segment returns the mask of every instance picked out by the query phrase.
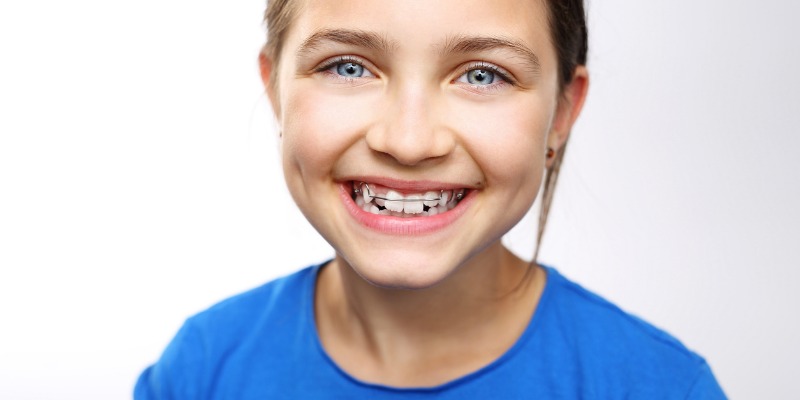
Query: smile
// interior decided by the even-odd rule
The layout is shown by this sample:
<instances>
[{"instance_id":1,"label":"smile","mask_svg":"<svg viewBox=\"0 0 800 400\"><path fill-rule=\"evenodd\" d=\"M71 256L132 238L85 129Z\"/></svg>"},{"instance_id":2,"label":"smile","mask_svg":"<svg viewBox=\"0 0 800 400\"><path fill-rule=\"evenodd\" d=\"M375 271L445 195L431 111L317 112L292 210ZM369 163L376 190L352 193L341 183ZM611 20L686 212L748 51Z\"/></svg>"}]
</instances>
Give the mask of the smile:
<instances>
[{"instance_id":1,"label":"smile","mask_svg":"<svg viewBox=\"0 0 800 400\"><path fill-rule=\"evenodd\" d=\"M351 196L357 206L364 211L374 214L405 218L420 217L429 217L444 213L451 210L468 194L466 189L429 190L421 193L402 193L373 183L359 182L353 182Z\"/></svg>"}]
</instances>

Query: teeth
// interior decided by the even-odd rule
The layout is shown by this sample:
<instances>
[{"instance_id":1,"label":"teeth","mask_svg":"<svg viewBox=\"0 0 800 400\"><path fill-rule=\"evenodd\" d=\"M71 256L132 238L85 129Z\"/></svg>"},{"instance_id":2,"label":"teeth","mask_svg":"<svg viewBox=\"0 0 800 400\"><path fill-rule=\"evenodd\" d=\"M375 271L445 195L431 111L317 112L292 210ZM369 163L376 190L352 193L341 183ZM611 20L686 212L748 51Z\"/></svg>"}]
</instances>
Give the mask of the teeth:
<instances>
[{"instance_id":1,"label":"teeth","mask_svg":"<svg viewBox=\"0 0 800 400\"><path fill-rule=\"evenodd\" d=\"M439 206L442 207L446 205L449 199L450 193L449 191L443 191L441 195L441 197L439 201Z\"/></svg>"},{"instance_id":2,"label":"teeth","mask_svg":"<svg viewBox=\"0 0 800 400\"><path fill-rule=\"evenodd\" d=\"M424 209L424 205L422 201L408 201L410 202L405 202L403 206L403 210L405 213L416 214L422 213ZM405 199L410 200L422 200L422 197L418 196L409 196Z\"/></svg>"},{"instance_id":3,"label":"teeth","mask_svg":"<svg viewBox=\"0 0 800 400\"><path fill-rule=\"evenodd\" d=\"M386 209L396 212L403 212L403 202L399 200L403 200L403 196L399 193L391 190L384 196L387 200L385 204Z\"/></svg>"},{"instance_id":4,"label":"teeth","mask_svg":"<svg viewBox=\"0 0 800 400\"><path fill-rule=\"evenodd\" d=\"M408 218L424 216L434 216L452 210L464 196L465 190L452 190L428 191L423 194L416 194L404 195L394 190L389 189L385 194L377 193L365 183L361 182L353 188L361 187L359 191L354 192L356 205L363 210L372 214L389 215L397 217ZM374 197L377 195L383 198Z\"/></svg>"},{"instance_id":5,"label":"teeth","mask_svg":"<svg viewBox=\"0 0 800 400\"><path fill-rule=\"evenodd\" d=\"M365 204L366 203L370 203L373 199L373 198L372 194L370 190L366 188L366 185L362 185L362 191Z\"/></svg>"},{"instance_id":6,"label":"teeth","mask_svg":"<svg viewBox=\"0 0 800 400\"><path fill-rule=\"evenodd\" d=\"M436 192L432 191L427 191L423 196L424 199L423 204L426 206L430 207L434 207L438 204L439 200L435 200L439 197L440 194Z\"/></svg>"}]
</instances>

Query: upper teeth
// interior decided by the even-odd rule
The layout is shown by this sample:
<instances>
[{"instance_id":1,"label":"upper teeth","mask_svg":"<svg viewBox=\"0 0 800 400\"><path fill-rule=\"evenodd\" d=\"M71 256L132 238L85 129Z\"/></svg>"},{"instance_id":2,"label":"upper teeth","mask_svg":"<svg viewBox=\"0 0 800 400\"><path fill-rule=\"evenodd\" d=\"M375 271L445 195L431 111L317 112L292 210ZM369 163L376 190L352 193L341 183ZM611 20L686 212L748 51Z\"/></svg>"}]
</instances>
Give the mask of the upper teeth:
<instances>
[{"instance_id":1,"label":"upper teeth","mask_svg":"<svg viewBox=\"0 0 800 400\"><path fill-rule=\"evenodd\" d=\"M357 205L366 211L378 214L389 214L400 216L411 214L434 215L445 212L455 207L456 201L462 198L464 193L463 189L455 191L451 190L429 191L422 193L404 195L394 190L387 189L386 193L379 194L368 184L362 182L354 185Z\"/></svg>"},{"instance_id":2,"label":"upper teeth","mask_svg":"<svg viewBox=\"0 0 800 400\"><path fill-rule=\"evenodd\" d=\"M404 201L403 203L404 197L399 193L391 190L384 195L385 203L385 208L391 211L402 212L404 211ZM369 192L368 188L365 192Z\"/></svg>"}]
</instances>

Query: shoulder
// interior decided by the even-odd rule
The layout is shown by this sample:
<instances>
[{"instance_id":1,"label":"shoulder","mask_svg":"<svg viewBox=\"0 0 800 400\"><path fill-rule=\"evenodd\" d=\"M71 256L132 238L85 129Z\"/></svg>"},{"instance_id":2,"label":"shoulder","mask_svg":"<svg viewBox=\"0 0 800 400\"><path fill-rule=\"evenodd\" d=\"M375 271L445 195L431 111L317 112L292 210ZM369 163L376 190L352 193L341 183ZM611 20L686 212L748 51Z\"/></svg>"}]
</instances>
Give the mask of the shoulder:
<instances>
[{"instance_id":1,"label":"shoulder","mask_svg":"<svg viewBox=\"0 0 800 400\"><path fill-rule=\"evenodd\" d=\"M657 356L659 360L680 363L702 363L702 358L687 348L677 339L663 330L622 309L604 298L584 288L580 285L564 277L554 269L548 267L548 290L552 290L549 307L555 317L563 319L560 323L563 329L570 329L576 336L573 340L589 342L590 344L604 343L599 351L611 353L634 348L639 351L643 351L650 356Z\"/></svg>"},{"instance_id":2,"label":"shoulder","mask_svg":"<svg viewBox=\"0 0 800 400\"><path fill-rule=\"evenodd\" d=\"M226 299L189 318L186 324L200 330L207 330L217 336L236 335L237 331L245 329L251 329L255 320L275 318L279 321L287 312L300 307L310 299L305 298L310 296L319 266L311 266Z\"/></svg>"},{"instance_id":3,"label":"shoulder","mask_svg":"<svg viewBox=\"0 0 800 400\"><path fill-rule=\"evenodd\" d=\"M312 266L226 299L187 319L155 364L144 371L138 380L135 390L135 399L203 398L211 392L212 388L203 386L221 380L221 373L232 374L230 380L242 375L237 366L244 365L243 360L254 355L261 356L264 362L270 362L270 358L281 357L286 345L307 323L306 309L310 310L313 286L319 266Z\"/></svg>"},{"instance_id":4,"label":"shoulder","mask_svg":"<svg viewBox=\"0 0 800 400\"><path fill-rule=\"evenodd\" d=\"M675 337L632 314L626 312L616 305L566 278L552 268L547 268L548 279L542 312L546 321L540 328L554 348L574 366L578 366L583 370L580 374L603 393L607 394L606 390L645 394L654 398L663 398L665 393L684 396L701 386L709 386L708 381L718 388L706 361L701 356L689 349Z\"/></svg>"}]
</instances>

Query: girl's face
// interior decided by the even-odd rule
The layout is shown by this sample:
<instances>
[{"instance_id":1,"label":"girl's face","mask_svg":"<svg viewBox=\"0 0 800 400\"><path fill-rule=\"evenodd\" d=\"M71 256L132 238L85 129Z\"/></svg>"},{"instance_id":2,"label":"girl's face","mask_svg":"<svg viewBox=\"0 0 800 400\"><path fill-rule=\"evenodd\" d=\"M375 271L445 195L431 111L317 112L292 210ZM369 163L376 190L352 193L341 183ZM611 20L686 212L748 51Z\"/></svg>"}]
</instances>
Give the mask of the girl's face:
<instances>
[{"instance_id":1,"label":"girl's face","mask_svg":"<svg viewBox=\"0 0 800 400\"><path fill-rule=\"evenodd\" d=\"M340 258L370 282L385 287L424 288L438 283L481 252L499 248L501 236L520 220L536 198L544 170L546 148L563 145L571 120L558 104L557 60L550 39L544 2L531 0L394 0L374 1L340 0L309 0L302 3L283 44L275 89L269 93L282 130L282 149L285 178L293 198L313 226L332 244ZM272 65L264 59L262 72L266 78ZM371 199L369 195L406 201Z\"/></svg>"}]
</instances>

